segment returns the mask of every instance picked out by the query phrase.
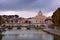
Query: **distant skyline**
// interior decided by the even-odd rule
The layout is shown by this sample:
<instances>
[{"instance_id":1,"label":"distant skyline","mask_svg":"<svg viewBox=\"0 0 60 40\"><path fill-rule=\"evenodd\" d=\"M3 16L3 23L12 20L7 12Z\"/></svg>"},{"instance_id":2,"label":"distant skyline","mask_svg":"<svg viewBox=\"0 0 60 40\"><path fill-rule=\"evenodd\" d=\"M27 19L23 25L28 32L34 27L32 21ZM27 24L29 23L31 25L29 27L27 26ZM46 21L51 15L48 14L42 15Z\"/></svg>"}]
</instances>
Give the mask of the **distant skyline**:
<instances>
[{"instance_id":1,"label":"distant skyline","mask_svg":"<svg viewBox=\"0 0 60 40\"><path fill-rule=\"evenodd\" d=\"M60 7L60 0L0 0L0 15L15 15L16 14L20 16L21 17L33 17L34 16L41 10L45 16L51 16L54 11L59 7Z\"/></svg>"}]
</instances>

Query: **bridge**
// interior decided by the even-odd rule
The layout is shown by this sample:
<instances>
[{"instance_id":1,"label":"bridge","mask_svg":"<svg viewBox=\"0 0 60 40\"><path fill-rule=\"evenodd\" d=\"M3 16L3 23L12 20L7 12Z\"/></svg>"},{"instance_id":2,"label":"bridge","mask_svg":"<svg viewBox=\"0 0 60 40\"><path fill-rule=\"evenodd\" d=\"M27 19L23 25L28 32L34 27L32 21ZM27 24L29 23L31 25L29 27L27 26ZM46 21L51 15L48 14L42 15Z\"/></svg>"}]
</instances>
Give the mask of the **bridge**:
<instances>
[{"instance_id":1,"label":"bridge","mask_svg":"<svg viewBox=\"0 0 60 40\"><path fill-rule=\"evenodd\" d=\"M3 26L1 28L0 26L0 30L4 30L11 29L22 29L20 28L32 29L33 28L34 29L38 29L42 27L45 28L46 26L46 24L43 24L43 25L39 23L35 24L26 24L14 23L16 24L10 23L6 23L1 25Z\"/></svg>"},{"instance_id":2,"label":"bridge","mask_svg":"<svg viewBox=\"0 0 60 40\"><path fill-rule=\"evenodd\" d=\"M4 23L6 24L2 24L2 26L15 26L13 27L18 26L39 26L43 24L38 23L31 24L27 24L15 23Z\"/></svg>"}]
</instances>

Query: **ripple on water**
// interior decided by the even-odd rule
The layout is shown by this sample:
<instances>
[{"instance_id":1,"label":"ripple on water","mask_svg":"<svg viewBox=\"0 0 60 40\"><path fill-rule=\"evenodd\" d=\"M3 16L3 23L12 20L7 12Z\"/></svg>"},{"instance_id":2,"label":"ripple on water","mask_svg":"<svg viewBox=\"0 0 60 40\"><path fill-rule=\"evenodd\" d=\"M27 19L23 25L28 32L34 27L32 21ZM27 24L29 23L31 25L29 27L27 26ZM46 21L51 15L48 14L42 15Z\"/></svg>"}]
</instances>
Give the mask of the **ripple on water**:
<instances>
[{"instance_id":1,"label":"ripple on water","mask_svg":"<svg viewBox=\"0 0 60 40\"><path fill-rule=\"evenodd\" d=\"M8 31L1 33L5 35L2 39L3 40L53 40L53 36L44 32L39 30L40 31L32 30L11 30L9 31L8 29Z\"/></svg>"}]
</instances>

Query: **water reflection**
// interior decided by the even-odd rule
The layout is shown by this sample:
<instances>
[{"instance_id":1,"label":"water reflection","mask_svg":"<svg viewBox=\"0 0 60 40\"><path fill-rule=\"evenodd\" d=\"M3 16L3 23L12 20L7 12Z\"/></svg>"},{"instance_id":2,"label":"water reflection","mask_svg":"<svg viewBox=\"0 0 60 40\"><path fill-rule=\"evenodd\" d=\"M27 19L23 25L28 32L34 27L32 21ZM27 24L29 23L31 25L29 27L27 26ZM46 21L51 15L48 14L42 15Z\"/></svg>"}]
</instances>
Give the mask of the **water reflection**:
<instances>
[{"instance_id":1,"label":"water reflection","mask_svg":"<svg viewBox=\"0 0 60 40\"><path fill-rule=\"evenodd\" d=\"M2 40L53 40L54 36L42 31L38 30L39 31L35 30L8 30L8 31L1 33L5 35L3 36ZM54 40L55 40L55 39L54 38Z\"/></svg>"}]
</instances>

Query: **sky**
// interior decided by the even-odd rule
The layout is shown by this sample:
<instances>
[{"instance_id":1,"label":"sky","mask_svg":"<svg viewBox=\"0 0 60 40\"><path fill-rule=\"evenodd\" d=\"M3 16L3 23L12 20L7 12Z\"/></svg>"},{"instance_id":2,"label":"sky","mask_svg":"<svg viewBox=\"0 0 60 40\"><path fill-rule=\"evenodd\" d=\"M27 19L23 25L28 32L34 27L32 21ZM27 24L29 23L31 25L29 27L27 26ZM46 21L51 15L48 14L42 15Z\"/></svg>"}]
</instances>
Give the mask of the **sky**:
<instances>
[{"instance_id":1,"label":"sky","mask_svg":"<svg viewBox=\"0 0 60 40\"><path fill-rule=\"evenodd\" d=\"M32 17L36 15L37 15L37 13L41 10L44 15L47 16L51 16L55 10L59 7L60 7L60 0L0 0L0 15L19 15L21 17Z\"/></svg>"}]
</instances>

